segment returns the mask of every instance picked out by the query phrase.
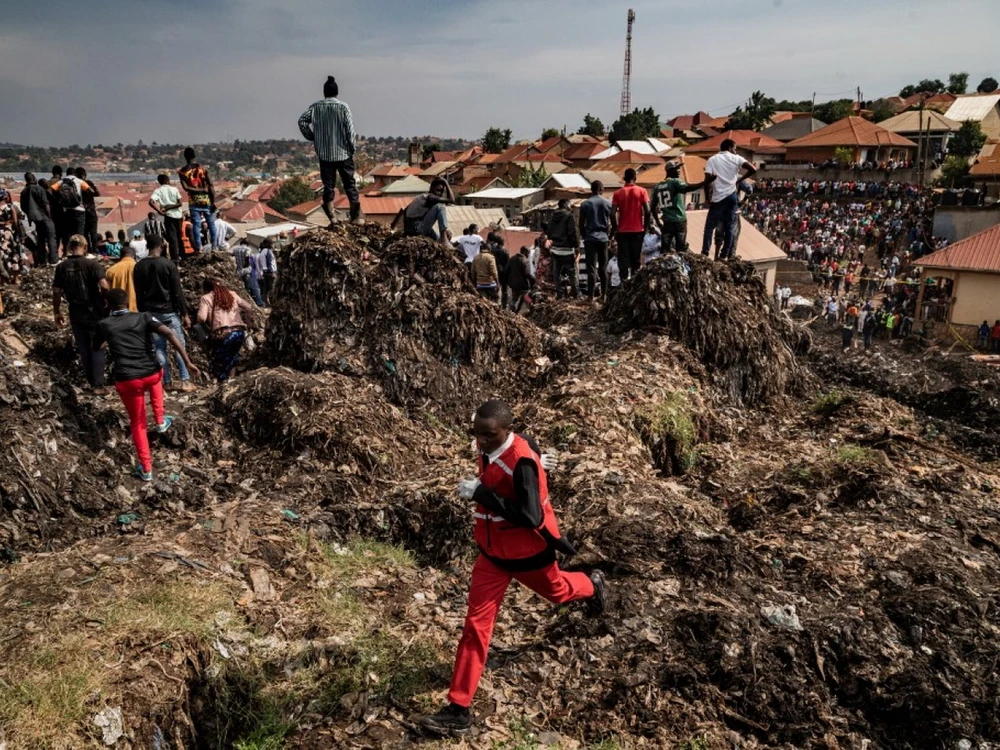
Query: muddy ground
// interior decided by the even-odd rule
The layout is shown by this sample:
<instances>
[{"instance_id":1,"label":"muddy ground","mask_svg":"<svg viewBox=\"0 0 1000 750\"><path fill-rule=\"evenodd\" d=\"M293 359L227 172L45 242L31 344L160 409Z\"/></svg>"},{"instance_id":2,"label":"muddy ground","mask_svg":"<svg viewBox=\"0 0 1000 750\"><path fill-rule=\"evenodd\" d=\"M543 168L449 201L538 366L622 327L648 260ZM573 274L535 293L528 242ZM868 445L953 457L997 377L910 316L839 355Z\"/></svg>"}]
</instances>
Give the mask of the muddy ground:
<instances>
[{"instance_id":1,"label":"muddy ground","mask_svg":"<svg viewBox=\"0 0 1000 750\"><path fill-rule=\"evenodd\" d=\"M4 294L10 313L0 324L0 555L0 741L8 748L492 748L916 748L977 746L1000 739L1000 616L997 373L970 363L964 353L885 344L873 355L838 352L838 338L821 328L808 334L772 311L761 286L749 274L693 259L690 269L656 268L605 313L580 302L542 304L543 327L489 307L471 293L451 258L423 245L391 244L378 227L348 234L318 232L291 251L258 351L228 387L167 396L177 429L153 439L156 480L147 486L130 477L132 448L122 405L85 391L65 333L52 326L45 273ZM496 394L509 398L522 428L561 458L549 484L562 527L580 552L566 567L606 572L614 595L606 617L588 620L579 606L553 607L514 585L508 593L476 704L477 728L467 739L442 741L419 736L412 718L444 701L472 559L470 508L456 497L455 484L475 470L466 421L477 400ZM190 297L206 273L232 279L227 258L181 270Z\"/></svg>"}]
</instances>

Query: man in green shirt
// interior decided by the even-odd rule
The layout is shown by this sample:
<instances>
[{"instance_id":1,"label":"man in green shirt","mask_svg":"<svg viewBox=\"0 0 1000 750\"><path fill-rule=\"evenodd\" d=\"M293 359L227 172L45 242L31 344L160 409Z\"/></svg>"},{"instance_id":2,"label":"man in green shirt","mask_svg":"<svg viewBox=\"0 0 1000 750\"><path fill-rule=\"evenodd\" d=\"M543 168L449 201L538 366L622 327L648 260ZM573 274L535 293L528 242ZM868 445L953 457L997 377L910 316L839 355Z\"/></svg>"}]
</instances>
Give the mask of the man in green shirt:
<instances>
[{"instance_id":1,"label":"man in green shirt","mask_svg":"<svg viewBox=\"0 0 1000 750\"><path fill-rule=\"evenodd\" d=\"M689 184L680 179L680 162L669 162L666 167L667 179L656 186L652 195L653 213L661 230L662 244L662 252L668 253L674 250L681 252L689 249L686 239L687 229L687 220L685 206L685 194L703 188L704 182Z\"/></svg>"}]
</instances>

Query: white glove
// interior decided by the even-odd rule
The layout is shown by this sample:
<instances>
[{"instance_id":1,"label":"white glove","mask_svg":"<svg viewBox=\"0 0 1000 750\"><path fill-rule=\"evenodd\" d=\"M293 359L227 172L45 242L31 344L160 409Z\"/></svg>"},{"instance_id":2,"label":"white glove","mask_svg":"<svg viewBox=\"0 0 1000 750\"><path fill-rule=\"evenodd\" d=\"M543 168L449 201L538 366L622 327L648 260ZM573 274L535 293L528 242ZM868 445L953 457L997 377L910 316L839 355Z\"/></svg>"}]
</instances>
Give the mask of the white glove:
<instances>
[{"instance_id":1,"label":"white glove","mask_svg":"<svg viewBox=\"0 0 1000 750\"><path fill-rule=\"evenodd\" d=\"M464 479L459 482L458 489L459 497L465 500L469 500L473 498L474 494L480 483L480 479Z\"/></svg>"},{"instance_id":2,"label":"white glove","mask_svg":"<svg viewBox=\"0 0 1000 750\"><path fill-rule=\"evenodd\" d=\"M549 453L543 453L540 457L540 461L543 469L548 473L557 470L559 461L557 455Z\"/></svg>"}]
</instances>

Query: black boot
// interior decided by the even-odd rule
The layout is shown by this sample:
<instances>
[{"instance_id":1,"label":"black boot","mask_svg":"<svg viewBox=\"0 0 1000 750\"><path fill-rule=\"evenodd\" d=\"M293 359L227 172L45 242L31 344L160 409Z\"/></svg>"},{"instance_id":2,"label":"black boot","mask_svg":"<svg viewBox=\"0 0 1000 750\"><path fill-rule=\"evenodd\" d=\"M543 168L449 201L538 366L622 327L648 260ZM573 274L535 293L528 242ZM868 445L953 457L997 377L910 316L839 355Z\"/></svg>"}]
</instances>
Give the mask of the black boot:
<instances>
[{"instance_id":1,"label":"black boot","mask_svg":"<svg viewBox=\"0 0 1000 750\"><path fill-rule=\"evenodd\" d=\"M421 718L420 725L425 729L441 736L450 736L466 734L472 726L472 718L469 709L451 703L436 714Z\"/></svg>"},{"instance_id":2,"label":"black boot","mask_svg":"<svg viewBox=\"0 0 1000 750\"><path fill-rule=\"evenodd\" d=\"M590 577L594 587L594 595L587 600L587 612L591 617L598 616L604 613L606 607L607 601L606 583L603 575L600 571L595 570Z\"/></svg>"}]
</instances>

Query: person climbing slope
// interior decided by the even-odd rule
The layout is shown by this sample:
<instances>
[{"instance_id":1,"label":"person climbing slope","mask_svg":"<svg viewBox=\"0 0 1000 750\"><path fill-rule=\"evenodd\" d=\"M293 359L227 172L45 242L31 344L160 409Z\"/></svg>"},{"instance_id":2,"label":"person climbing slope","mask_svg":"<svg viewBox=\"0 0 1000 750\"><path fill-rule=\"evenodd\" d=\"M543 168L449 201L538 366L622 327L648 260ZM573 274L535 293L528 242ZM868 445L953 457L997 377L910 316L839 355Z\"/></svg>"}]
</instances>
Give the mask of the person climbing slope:
<instances>
[{"instance_id":1,"label":"person climbing slope","mask_svg":"<svg viewBox=\"0 0 1000 750\"><path fill-rule=\"evenodd\" d=\"M154 353L153 334L165 337L181 356L189 372L197 378L201 373L190 360L182 343L173 331L150 313L133 313L128 308L128 293L123 289L114 288L104 294L112 313L98 323L92 346L96 352L107 346L113 359L115 386L129 415L131 431L139 460L135 470L138 477L147 482L152 480L152 458L148 441L146 419L146 394L150 393L157 433L167 432L172 423L172 417L165 416L161 366Z\"/></svg>"}]
</instances>

